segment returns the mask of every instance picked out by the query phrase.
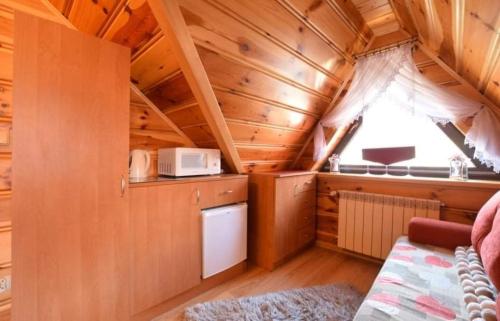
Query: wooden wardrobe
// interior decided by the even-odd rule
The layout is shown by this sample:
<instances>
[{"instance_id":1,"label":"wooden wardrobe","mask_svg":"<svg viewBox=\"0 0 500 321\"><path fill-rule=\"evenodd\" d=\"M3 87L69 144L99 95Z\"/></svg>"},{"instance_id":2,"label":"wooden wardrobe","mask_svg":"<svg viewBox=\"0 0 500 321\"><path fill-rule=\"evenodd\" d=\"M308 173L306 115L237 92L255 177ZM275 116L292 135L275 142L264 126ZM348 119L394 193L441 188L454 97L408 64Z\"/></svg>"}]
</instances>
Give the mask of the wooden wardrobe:
<instances>
[{"instance_id":1,"label":"wooden wardrobe","mask_svg":"<svg viewBox=\"0 0 500 321\"><path fill-rule=\"evenodd\" d=\"M13 258L12 321L80 321L121 321L129 318L128 194L125 183L128 179L129 127L129 49L16 11L15 22L14 84L14 110L13 175Z\"/></svg>"}]
</instances>

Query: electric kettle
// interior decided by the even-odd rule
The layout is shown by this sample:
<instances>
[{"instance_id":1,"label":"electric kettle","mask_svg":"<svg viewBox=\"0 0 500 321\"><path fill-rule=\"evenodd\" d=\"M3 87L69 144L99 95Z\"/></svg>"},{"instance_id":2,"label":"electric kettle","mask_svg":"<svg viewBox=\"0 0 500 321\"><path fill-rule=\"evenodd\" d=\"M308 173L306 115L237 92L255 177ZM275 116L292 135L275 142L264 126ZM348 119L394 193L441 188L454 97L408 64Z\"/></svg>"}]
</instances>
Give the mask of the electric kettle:
<instances>
[{"instance_id":1,"label":"electric kettle","mask_svg":"<svg viewBox=\"0 0 500 321\"><path fill-rule=\"evenodd\" d=\"M148 176L148 172L150 167L150 155L147 150L135 149L130 152L129 157L129 178L144 178Z\"/></svg>"}]
</instances>

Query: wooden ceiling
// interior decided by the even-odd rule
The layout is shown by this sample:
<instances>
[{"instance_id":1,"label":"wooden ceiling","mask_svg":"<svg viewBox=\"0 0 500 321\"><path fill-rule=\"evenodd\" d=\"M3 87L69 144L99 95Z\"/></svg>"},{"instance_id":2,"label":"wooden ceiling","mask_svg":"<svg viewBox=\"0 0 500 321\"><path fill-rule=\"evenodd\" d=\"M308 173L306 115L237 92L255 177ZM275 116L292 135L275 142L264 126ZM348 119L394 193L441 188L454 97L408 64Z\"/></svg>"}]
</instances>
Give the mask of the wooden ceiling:
<instances>
[{"instance_id":1,"label":"wooden ceiling","mask_svg":"<svg viewBox=\"0 0 500 321\"><path fill-rule=\"evenodd\" d=\"M352 0L357 9L363 17L367 24L373 32L375 36L378 36L397 31L400 27L395 15L391 4L389 0Z\"/></svg>"},{"instance_id":2,"label":"wooden ceiling","mask_svg":"<svg viewBox=\"0 0 500 321\"><path fill-rule=\"evenodd\" d=\"M221 148L233 171L251 172L287 169L296 161L298 169L312 166L310 141L312 129L324 112L334 107L338 96L345 94L352 72L355 54L416 35L429 50L429 55L417 50L416 57L421 71L435 81L477 99L483 98L475 91L459 82L446 68L455 70L496 104L500 101L499 28L499 2L495 0L435 0L247 0L177 0L187 29L196 49L196 57L203 65L197 70L188 70L180 57L176 39L170 39L164 26L157 22L164 18L159 10L152 11L149 4L160 0L50 0L54 10L81 31L131 47L131 81L140 91L132 102L131 133L131 147L139 146L153 149L166 146L195 145L201 147ZM193 73L206 74L210 94L216 98L218 106L210 106L210 99L203 100L198 89L193 87ZM45 3L49 0L22 0L26 2Z\"/></svg>"}]
</instances>

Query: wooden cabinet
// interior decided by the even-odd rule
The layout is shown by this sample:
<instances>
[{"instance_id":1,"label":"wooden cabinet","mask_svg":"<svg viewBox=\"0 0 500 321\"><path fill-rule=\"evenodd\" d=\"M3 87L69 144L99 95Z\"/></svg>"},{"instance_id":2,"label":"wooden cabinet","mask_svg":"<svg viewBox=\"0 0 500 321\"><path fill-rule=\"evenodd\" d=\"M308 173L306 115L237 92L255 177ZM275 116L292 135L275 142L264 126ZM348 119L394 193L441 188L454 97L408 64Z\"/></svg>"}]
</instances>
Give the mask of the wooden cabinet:
<instances>
[{"instance_id":1,"label":"wooden cabinet","mask_svg":"<svg viewBox=\"0 0 500 321\"><path fill-rule=\"evenodd\" d=\"M60 25L16 12L15 24L14 83L15 122L13 148L13 184L15 188L12 201L12 276L14 281L12 291L12 320L44 321L49 320L110 321L129 320L129 248L128 193L122 183L128 176L129 128L129 68L123 68L130 64L130 49L75 31Z\"/></svg>"},{"instance_id":2,"label":"wooden cabinet","mask_svg":"<svg viewBox=\"0 0 500 321\"><path fill-rule=\"evenodd\" d=\"M143 315L147 310L159 305L196 286L201 283L202 254L201 249L201 210L205 208L246 201L248 180L246 176L232 175L218 177L190 178L179 181L166 181L155 183L135 184L131 185L130 194L131 258L131 295L132 315Z\"/></svg>"},{"instance_id":3,"label":"wooden cabinet","mask_svg":"<svg viewBox=\"0 0 500 321\"><path fill-rule=\"evenodd\" d=\"M201 242L200 209L197 199L198 184L192 183L185 184L163 185L130 189L130 222L132 227L131 242L132 249L131 253L132 267L131 274L132 289L131 294L132 314L137 314L195 286L200 283L201 267Z\"/></svg>"},{"instance_id":4,"label":"wooden cabinet","mask_svg":"<svg viewBox=\"0 0 500 321\"><path fill-rule=\"evenodd\" d=\"M268 269L272 269L315 240L316 181L315 173L309 172L279 172L277 173L267 173L251 174L249 181L249 236L249 256L259 265Z\"/></svg>"}]
</instances>

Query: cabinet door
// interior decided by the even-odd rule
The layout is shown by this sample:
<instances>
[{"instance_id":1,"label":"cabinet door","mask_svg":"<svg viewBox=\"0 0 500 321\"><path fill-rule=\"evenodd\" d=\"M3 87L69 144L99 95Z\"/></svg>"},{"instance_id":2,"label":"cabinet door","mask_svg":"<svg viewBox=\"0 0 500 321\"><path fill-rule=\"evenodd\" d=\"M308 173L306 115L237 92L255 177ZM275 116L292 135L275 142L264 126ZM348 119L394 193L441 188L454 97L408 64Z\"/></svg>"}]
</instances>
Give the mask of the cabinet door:
<instances>
[{"instance_id":1,"label":"cabinet door","mask_svg":"<svg viewBox=\"0 0 500 321\"><path fill-rule=\"evenodd\" d=\"M146 187L135 187L130 190L130 218L132 230L132 313L136 314L167 300L180 293L193 287L201 282L201 214L197 201L195 184L177 184Z\"/></svg>"},{"instance_id":2,"label":"cabinet door","mask_svg":"<svg viewBox=\"0 0 500 321\"><path fill-rule=\"evenodd\" d=\"M119 321L127 320L129 316L128 229L128 194L122 190L122 177L127 181L129 137L129 49L22 13L15 13L14 90L13 193L12 215L13 241L13 265L12 312L14 321L28 320Z\"/></svg>"},{"instance_id":3,"label":"cabinet door","mask_svg":"<svg viewBox=\"0 0 500 321\"><path fill-rule=\"evenodd\" d=\"M297 225L296 219L297 215L296 192L297 194L295 177L276 178L275 191L275 262L283 259L293 252L298 242Z\"/></svg>"}]
</instances>

